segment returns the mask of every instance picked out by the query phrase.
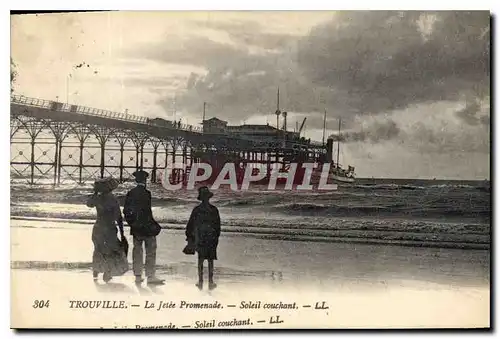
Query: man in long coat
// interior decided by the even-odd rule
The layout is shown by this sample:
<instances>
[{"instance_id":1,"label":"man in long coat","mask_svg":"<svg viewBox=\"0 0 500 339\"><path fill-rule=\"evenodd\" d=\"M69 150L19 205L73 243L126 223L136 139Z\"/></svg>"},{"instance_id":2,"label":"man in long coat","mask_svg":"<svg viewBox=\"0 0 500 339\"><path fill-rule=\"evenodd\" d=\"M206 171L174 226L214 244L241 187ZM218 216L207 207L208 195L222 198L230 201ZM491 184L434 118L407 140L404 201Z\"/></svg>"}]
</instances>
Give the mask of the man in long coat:
<instances>
[{"instance_id":1,"label":"man in long coat","mask_svg":"<svg viewBox=\"0 0 500 339\"><path fill-rule=\"evenodd\" d=\"M164 284L164 280L157 278L155 274L157 241L156 237L162 229L153 217L151 207L151 192L146 189L146 182L149 175L144 170L140 170L133 173L137 184L135 188L131 189L127 194L124 206L124 216L131 229L131 234L133 237L133 269L137 284L143 282L142 273L144 264L143 243L145 246L146 255L145 258L145 271L148 284L154 284L159 285Z\"/></svg>"}]
</instances>

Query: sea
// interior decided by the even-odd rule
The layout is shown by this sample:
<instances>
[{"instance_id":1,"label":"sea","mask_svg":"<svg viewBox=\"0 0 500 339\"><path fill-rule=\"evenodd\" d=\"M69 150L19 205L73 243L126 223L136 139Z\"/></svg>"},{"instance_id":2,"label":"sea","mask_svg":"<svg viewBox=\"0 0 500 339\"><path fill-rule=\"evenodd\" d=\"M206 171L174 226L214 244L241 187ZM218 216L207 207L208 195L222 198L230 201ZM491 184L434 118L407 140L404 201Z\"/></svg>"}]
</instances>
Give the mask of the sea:
<instances>
[{"instance_id":1,"label":"sea","mask_svg":"<svg viewBox=\"0 0 500 339\"><path fill-rule=\"evenodd\" d=\"M491 238L491 189L489 181L426 180L407 179L358 179L355 184L340 184L336 191L303 191L269 190L265 187L252 187L247 191L232 191L223 187L215 191L211 201L220 211L223 233L272 240L379 244L401 246L428 247L467 249L489 249ZM92 184L80 185L69 183L55 187L50 185L30 185L14 180L11 184L11 219L22 220L87 224L90 229L95 219L95 209L88 208L85 203L92 190ZM149 184L148 189L152 192L153 215L164 229L183 230L194 207L198 204L196 190L168 191L159 184ZM127 191L135 185L131 181L121 185L114 193L122 205Z\"/></svg>"}]
</instances>

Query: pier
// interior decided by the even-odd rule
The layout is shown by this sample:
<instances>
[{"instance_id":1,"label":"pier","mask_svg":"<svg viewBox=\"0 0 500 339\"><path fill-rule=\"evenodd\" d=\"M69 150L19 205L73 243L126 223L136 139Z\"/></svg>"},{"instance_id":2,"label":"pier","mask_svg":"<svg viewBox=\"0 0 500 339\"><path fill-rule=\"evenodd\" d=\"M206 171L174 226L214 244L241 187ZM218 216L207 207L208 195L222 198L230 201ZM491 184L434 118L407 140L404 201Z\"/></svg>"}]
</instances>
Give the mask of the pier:
<instances>
[{"instance_id":1,"label":"pier","mask_svg":"<svg viewBox=\"0 0 500 339\"><path fill-rule=\"evenodd\" d=\"M156 183L165 167L180 162L188 166L184 173L178 172L171 182L175 183L186 178L193 163L202 161L203 157L222 155L234 159L235 163L253 162L270 163L283 162L290 158L311 162L323 160L331 155L326 144L298 137L293 133L286 131L286 126L280 129L268 126L272 131L265 136L249 133L253 125L217 130L205 128L209 120L203 120L203 127L181 124L160 119L151 119L137 115L122 113L18 95L11 95L10 137L11 149L11 182L18 182L31 185L57 185L67 183L84 184L106 176L113 176L122 182L131 180L133 171L143 169L151 173L150 180Z\"/></svg>"}]
</instances>

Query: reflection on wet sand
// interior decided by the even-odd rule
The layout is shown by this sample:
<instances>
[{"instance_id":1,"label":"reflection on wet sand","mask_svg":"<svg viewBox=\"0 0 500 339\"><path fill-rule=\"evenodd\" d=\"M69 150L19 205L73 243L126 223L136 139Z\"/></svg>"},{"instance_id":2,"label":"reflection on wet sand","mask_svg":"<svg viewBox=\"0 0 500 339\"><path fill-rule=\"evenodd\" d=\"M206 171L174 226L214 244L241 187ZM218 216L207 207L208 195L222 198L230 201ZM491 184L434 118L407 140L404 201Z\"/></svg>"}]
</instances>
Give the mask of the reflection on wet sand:
<instances>
[{"instance_id":1,"label":"reflection on wet sand","mask_svg":"<svg viewBox=\"0 0 500 339\"><path fill-rule=\"evenodd\" d=\"M325 301L331 306L327 313L280 312L284 328L317 327L361 327L365 328L390 327L462 327L489 326L490 264L488 251L331 243L315 243L265 240L242 237L221 237L221 258L215 268L218 287L212 291L199 291L195 286L197 275L196 261L182 253L185 237L181 232L163 231L158 242L157 274L166 280L166 286L135 285L133 273L129 271L123 276L114 278L108 286L92 283L91 244L79 240L90 238L91 228L69 223L64 230L28 228L11 228L18 245L12 248L11 263L14 289L11 296L18 301L18 307L29 307L32 300L40 295L51 295L53 305L66 305L69 299L102 300L128 300L143 307L146 300L157 301L219 302L235 308L224 308L216 318L222 320L233 320L240 302L244 301L281 302L305 305ZM38 324L60 326L78 321L70 317L80 316L80 323L98 326L116 322L115 312L101 313L90 312L70 313L61 312L56 319L43 318L29 320L33 328ZM143 320L141 326L160 324L166 320L188 326L180 318L194 320L202 313L172 313L150 312L146 316L138 306L132 319L121 319L126 322ZM270 310L255 310L254 319L269 318ZM51 223L37 222L38 227Z\"/></svg>"},{"instance_id":2,"label":"reflection on wet sand","mask_svg":"<svg viewBox=\"0 0 500 339\"><path fill-rule=\"evenodd\" d=\"M383 282L397 280L417 280L449 284L474 286L489 285L489 250L469 250L357 244L335 243L317 243L263 240L244 237L227 237L223 234L220 241L220 252L224 254L215 266L215 273L220 280L242 277L283 280L297 279L301 280L322 281L326 284L332 279L344 284L358 283L365 280L370 283L377 281ZM82 228L75 224L71 224L64 230L12 228L12 233L18 245L11 249L12 268L57 269L90 269L91 243L80 240L90 238L91 227ZM196 262L182 253L185 237L181 231L163 231L158 239L157 262L159 273L167 278L173 274L196 280L197 273ZM39 226L51 224L47 222L35 222ZM51 248L47 250L46 243L51 243ZM13 226L23 222L14 221ZM59 241L53 242L56 237Z\"/></svg>"}]
</instances>

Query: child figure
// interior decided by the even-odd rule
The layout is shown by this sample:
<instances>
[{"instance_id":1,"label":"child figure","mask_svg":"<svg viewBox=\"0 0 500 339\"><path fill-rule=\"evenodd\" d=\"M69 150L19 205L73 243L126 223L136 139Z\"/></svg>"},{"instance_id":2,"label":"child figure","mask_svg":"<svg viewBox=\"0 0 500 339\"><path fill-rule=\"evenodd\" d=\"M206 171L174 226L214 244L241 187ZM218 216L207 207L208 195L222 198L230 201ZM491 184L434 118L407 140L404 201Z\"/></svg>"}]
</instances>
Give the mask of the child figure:
<instances>
[{"instance_id":1,"label":"child figure","mask_svg":"<svg viewBox=\"0 0 500 339\"><path fill-rule=\"evenodd\" d=\"M202 202L193 209L186 228L186 235L188 243L193 244L195 249L198 254L198 282L196 285L200 290L203 289L203 269L204 261L207 260L208 264L209 289L211 290L217 287L213 280L214 260L217 260L217 249L221 228L219 211L216 207L209 203L209 199L213 197L213 193L209 191L208 187L204 186L199 188L198 200Z\"/></svg>"}]
</instances>

